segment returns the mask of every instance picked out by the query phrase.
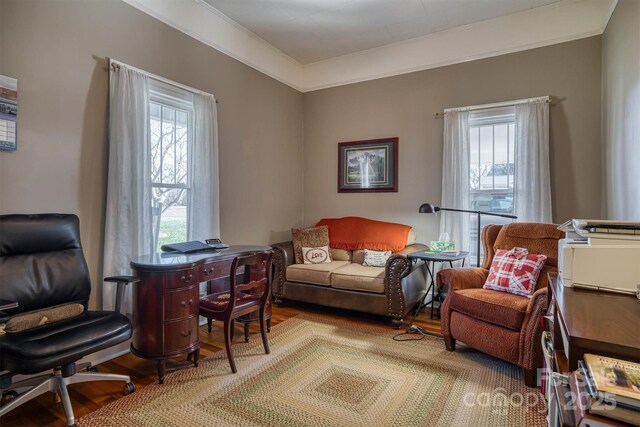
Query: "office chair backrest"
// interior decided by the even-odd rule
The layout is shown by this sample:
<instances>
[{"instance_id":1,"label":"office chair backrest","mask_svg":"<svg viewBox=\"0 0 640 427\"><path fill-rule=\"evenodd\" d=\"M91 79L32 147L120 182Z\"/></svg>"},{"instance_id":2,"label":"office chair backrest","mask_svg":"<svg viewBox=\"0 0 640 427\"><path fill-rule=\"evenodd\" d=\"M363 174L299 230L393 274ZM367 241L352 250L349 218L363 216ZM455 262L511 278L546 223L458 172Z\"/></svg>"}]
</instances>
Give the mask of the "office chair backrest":
<instances>
[{"instance_id":1,"label":"office chair backrest","mask_svg":"<svg viewBox=\"0 0 640 427\"><path fill-rule=\"evenodd\" d=\"M82 250L79 231L79 220L77 216L66 214L38 214L36 215L0 215L0 299L19 302L18 308L0 312L0 322L6 317L23 312L73 302L80 303L87 307L91 289L89 272Z\"/></svg>"}]
</instances>

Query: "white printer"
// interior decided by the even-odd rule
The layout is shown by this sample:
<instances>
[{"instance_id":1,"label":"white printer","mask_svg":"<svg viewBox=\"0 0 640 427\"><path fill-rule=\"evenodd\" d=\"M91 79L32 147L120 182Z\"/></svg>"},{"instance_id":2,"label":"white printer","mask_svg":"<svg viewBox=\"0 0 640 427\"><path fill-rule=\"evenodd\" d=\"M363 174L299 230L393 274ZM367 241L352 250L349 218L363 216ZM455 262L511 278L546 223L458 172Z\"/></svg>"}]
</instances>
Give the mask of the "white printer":
<instances>
[{"instance_id":1,"label":"white printer","mask_svg":"<svg viewBox=\"0 0 640 427\"><path fill-rule=\"evenodd\" d=\"M571 286L604 291L633 294L640 298L640 222L628 222L597 220L582 220L574 219L563 224L557 228L566 233L566 237L559 242L558 268L558 274L564 286Z\"/></svg>"}]
</instances>

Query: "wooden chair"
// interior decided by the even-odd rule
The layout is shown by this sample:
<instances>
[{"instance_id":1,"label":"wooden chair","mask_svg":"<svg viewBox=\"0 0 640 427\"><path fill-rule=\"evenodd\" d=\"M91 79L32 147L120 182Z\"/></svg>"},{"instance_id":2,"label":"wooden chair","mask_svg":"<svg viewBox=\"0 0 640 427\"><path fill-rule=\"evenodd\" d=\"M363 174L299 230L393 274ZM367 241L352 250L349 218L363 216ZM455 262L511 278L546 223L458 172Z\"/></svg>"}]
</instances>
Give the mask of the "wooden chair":
<instances>
[{"instance_id":1,"label":"wooden chair","mask_svg":"<svg viewBox=\"0 0 640 427\"><path fill-rule=\"evenodd\" d=\"M200 298L200 307L199 314L211 321L212 319L224 322L224 334L227 356L233 373L237 372L231 345L233 324L235 319L254 312L258 312L262 339L266 355L270 353L269 345L265 328L265 307L270 294L272 270L272 252L265 252L256 254L236 257L231 264L230 277L230 286L229 291L218 292ZM245 267L245 274L238 275L237 270L241 267Z\"/></svg>"}]
</instances>

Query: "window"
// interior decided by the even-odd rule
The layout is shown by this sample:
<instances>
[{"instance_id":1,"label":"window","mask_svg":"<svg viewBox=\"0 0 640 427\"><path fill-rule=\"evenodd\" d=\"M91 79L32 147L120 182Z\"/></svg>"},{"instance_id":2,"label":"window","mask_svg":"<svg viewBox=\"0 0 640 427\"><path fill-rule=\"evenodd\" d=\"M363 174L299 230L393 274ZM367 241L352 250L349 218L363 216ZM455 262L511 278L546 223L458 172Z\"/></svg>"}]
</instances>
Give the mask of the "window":
<instances>
[{"instance_id":1,"label":"window","mask_svg":"<svg viewBox=\"0 0 640 427\"><path fill-rule=\"evenodd\" d=\"M149 132L151 156L151 185L154 243L158 249L163 244L188 240L189 232L189 210L193 177L191 169L192 162L193 116L193 101L191 95L155 82L151 87L149 97Z\"/></svg>"},{"instance_id":2,"label":"window","mask_svg":"<svg viewBox=\"0 0 640 427\"><path fill-rule=\"evenodd\" d=\"M470 182L469 209L487 212L513 215L514 209L514 181L516 164L515 159L515 107L503 108L473 111L469 117L470 165L469 176ZM471 254L476 257L477 238L477 217L471 218ZM505 224L511 221L505 218L484 216L481 220L481 227L487 224Z\"/></svg>"}]
</instances>

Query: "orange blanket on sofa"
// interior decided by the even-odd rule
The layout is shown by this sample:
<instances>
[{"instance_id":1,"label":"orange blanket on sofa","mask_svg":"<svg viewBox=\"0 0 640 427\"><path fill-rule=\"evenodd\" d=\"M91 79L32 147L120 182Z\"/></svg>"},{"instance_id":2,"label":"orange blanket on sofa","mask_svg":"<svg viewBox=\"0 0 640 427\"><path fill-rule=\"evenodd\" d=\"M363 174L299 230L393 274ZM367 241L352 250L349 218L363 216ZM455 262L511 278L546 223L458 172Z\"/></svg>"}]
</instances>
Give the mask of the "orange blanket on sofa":
<instances>
[{"instance_id":1,"label":"orange blanket on sofa","mask_svg":"<svg viewBox=\"0 0 640 427\"><path fill-rule=\"evenodd\" d=\"M329 234L330 247L335 248L351 250L365 249L378 250L390 250L393 252L398 252L405 249L411 227L406 225L372 220L359 217L345 217L343 218L336 218L322 219L315 226L328 226Z\"/></svg>"}]
</instances>

